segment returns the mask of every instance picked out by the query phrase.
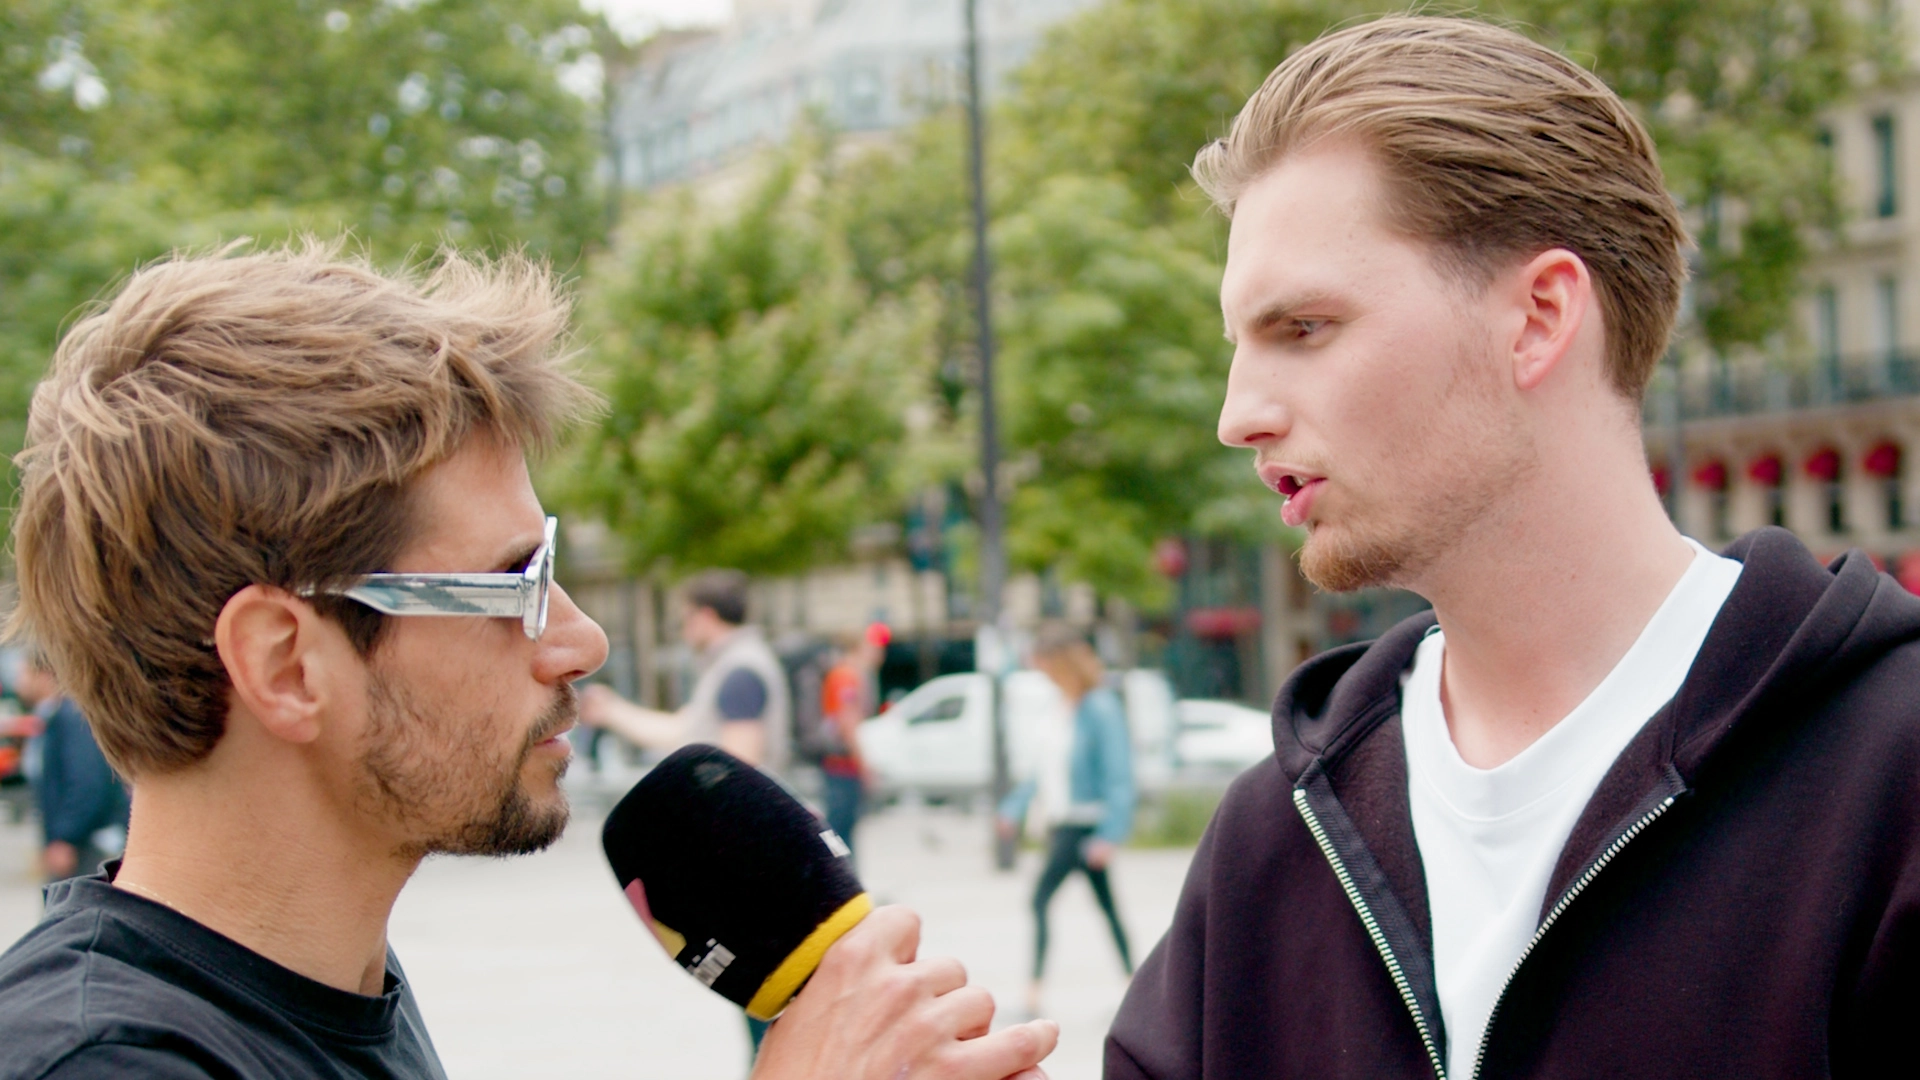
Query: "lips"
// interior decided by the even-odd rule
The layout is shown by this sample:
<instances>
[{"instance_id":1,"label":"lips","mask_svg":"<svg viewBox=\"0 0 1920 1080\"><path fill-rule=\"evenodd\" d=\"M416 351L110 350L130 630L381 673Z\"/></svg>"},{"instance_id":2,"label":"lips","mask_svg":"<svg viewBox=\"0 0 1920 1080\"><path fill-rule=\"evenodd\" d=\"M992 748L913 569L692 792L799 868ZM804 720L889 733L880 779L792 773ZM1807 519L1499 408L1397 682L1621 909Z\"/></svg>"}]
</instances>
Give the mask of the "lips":
<instances>
[{"instance_id":1,"label":"lips","mask_svg":"<svg viewBox=\"0 0 1920 1080\"><path fill-rule=\"evenodd\" d=\"M1279 464L1265 464L1258 467L1258 475L1267 486L1286 499L1281 512L1282 520L1291 527L1302 527L1308 520L1314 496L1325 481L1325 477Z\"/></svg>"},{"instance_id":2,"label":"lips","mask_svg":"<svg viewBox=\"0 0 1920 1080\"><path fill-rule=\"evenodd\" d=\"M1282 492L1288 496L1281 509L1281 516L1284 523L1291 527L1298 528L1304 526L1309 519L1314 498L1325 483L1325 478L1295 479L1294 487L1291 493Z\"/></svg>"}]
</instances>

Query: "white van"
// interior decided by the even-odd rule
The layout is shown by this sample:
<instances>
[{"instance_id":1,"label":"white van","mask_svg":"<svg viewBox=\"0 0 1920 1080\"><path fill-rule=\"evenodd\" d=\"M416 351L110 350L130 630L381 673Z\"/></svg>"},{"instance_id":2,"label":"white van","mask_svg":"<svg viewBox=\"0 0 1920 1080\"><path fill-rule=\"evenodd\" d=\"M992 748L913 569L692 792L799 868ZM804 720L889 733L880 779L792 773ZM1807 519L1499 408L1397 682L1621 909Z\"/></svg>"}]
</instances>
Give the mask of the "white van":
<instances>
[{"instance_id":1,"label":"white van","mask_svg":"<svg viewBox=\"0 0 1920 1080\"><path fill-rule=\"evenodd\" d=\"M921 685L883 714L862 722L860 746L884 797L912 793L928 798L973 801L990 791L993 774L993 681L982 672L941 676ZM1197 735L1198 761L1214 768L1252 765L1273 750L1264 715L1241 706L1210 702L1194 732L1183 731L1180 707L1199 703L1175 702L1171 685L1159 670L1135 669L1118 673L1116 685L1125 706L1134 749L1136 781L1145 792L1164 789L1183 766L1184 742ZM1036 738L1046 724L1064 721L1068 704L1053 683L1040 671L1019 670L1004 676L1000 686L1011 777L1016 781L1030 774ZM1222 741L1218 727L1230 723L1235 737ZM1257 719L1259 731L1249 731L1247 716Z\"/></svg>"}]
</instances>

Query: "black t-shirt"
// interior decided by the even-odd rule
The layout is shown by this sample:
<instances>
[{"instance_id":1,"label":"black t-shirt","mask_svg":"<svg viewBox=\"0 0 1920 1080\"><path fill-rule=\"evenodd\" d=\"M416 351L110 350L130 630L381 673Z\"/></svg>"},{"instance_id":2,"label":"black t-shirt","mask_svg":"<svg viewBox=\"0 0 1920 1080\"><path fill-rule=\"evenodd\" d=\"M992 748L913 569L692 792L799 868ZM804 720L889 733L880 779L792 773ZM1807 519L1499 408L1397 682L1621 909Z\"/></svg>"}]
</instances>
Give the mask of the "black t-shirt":
<instances>
[{"instance_id":1,"label":"black t-shirt","mask_svg":"<svg viewBox=\"0 0 1920 1080\"><path fill-rule=\"evenodd\" d=\"M383 994L369 997L342 991L297 974L162 905L111 886L103 874L50 885L46 916L0 957L0 1080L86 1080L133 1077L179 1080L217 1078L392 1078L446 1080L402 970L389 950Z\"/></svg>"}]
</instances>

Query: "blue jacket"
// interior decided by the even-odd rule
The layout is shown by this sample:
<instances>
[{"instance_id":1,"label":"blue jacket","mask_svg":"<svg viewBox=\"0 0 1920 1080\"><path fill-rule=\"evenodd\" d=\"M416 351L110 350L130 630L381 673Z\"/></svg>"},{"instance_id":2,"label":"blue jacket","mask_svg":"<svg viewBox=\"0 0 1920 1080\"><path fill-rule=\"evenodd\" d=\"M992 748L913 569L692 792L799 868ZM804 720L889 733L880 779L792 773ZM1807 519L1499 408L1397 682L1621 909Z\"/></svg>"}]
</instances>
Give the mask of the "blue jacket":
<instances>
[{"instance_id":1,"label":"blue jacket","mask_svg":"<svg viewBox=\"0 0 1920 1080\"><path fill-rule=\"evenodd\" d=\"M47 716L45 732L40 736L42 761L36 792L47 842L63 841L83 849L95 831L114 825L126 826L128 815L128 797L98 747L89 726L78 706L64 696Z\"/></svg>"},{"instance_id":2,"label":"blue jacket","mask_svg":"<svg viewBox=\"0 0 1920 1080\"><path fill-rule=\"evenodd\" d=\"M1096 837L1117 844L1125 842L1131 834L1137 799L1126 718L1120 700L1112 690L1100 686L1086 693L1075 712L1069 772L1070 798L1075 807L1096 804L1102 809L1095 831ZM1017 822L1024 819L1038 783L1030 778L1011 791L998 809L1003 818Z\"/></svg>"}]
</instances>

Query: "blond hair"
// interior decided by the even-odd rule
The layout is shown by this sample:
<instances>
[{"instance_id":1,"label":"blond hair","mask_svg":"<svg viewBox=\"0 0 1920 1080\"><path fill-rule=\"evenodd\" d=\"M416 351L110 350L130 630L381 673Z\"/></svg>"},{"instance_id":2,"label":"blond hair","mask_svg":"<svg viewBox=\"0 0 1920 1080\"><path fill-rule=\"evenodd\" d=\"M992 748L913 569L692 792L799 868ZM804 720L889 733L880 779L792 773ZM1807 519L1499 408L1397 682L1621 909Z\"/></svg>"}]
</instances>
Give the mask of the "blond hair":
<instances>
[{"instance_id":1,"label":"blond hair","mask_svg":"<svg viewBox=\"0 0 1920 1080\"><path fill-rule=\"evenodd\" d=\"M1062 624L1045 624L1037 631L1030 651L1033 663L1061 682L1062 691L1076 700L1103 683L1105 670L1096 653L1080 632Z\"/></svg>"},{"instance_id":2,"label":"blond hair","mask_svg":"<svg viewBox=\"0 0 1920 1080\"><path fill-rule=\"evenodd\" d=\"M1686 275L1684 223L1663 184L1653 141L1627 106L1591 72L1511 30L1465 18L1393 16L1347 28L1318 39L1279 64L1236 117L1227 136L1201 150L1192 168L1198 182L1229 217L1242 191L1291 153L1330 138L1354 138L1375 155L1385 175L1389 217L1398 230L1434 245L1443 267L1469 283L1484 286L1497 269L1551 248L1567 248L1586 262L1599 295L1606 337L1608 382L1637 402L1668 344Z\"/></svg>"},{"instance_id":3,"label":"blond hair","mask_svg":"<svg viewBox=\"0 0 1920 1080\"><path fill-rule=\"evenodd\" d=\"M593 401L556 349L568 323L568 307L544 267L514 256L486 262L443 252L430 274L384 275L333 245L310 243L249 254L238 247L165 261L136 272L109 302L71 328L32 399L13 529L20 598L7 632L33 637L88 715L105 756L127 775L179 769L208 755L225 729L228 680L210 635L226 599L250 583L287 589L330 584L387 566L414 534L407 499L410 481L478 434L537 451ZM384 620L350 601L321 598L314 606L341 622L363 656L376 646Z\"/></svg>"}]
</instances>

